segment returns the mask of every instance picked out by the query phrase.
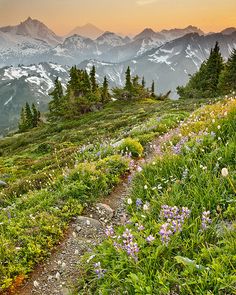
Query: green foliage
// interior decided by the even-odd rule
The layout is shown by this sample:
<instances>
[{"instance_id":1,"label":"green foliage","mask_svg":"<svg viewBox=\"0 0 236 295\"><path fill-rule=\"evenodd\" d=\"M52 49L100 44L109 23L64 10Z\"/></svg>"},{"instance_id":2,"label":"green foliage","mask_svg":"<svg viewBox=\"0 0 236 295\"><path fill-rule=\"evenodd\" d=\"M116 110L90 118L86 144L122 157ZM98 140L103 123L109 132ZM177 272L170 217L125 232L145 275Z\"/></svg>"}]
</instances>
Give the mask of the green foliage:
<instances>
[{"instance_id":1,"label":"green foliage","mask_svg":"<svg viewBox=\"0 0 236 295\"><path fill-rule=\"evenodd\" d=\"M212 97L217 97L219 94L218 88L219 78L221 73L223 69L223 59L221 55L219 46L217 41L214 49L211 49L210 55L208 59L204 62L202 64L198 72L191 76L189 81L186 86L182 87L177 87L177 91L178 95L182 98L196 98L205 97L203 98Z\"/></svg>"},{"instance_id":2,"label":"green foliage","mask_svg":"<svg viewBox=\"0 0 236 295\"><path fill-rule=\"evenodd\" d=\"M231 54L223 70L220 75L218 89L219 87L219 92L224 95L229 94L236 91L236 49L234 49Z\"/></svg>"},{"instance_id":3,"label":"green foliage","mask_svg":"<svg viewBox=\"0 0 236 295\"><path fill-rule=\"evenodd\" d=\"M19 131L22 132L26 131L35 127L37 127L40 122L40 113L36 108L34 104L32 104L32 111L28 103L27 102L24 108L22 108L20 116L19 125Z\"/></svg>"},{"instance_id":4,"label":"green foliage","mask_svg":"<svg viewBox=\"0 0 236 295\"><path fill-rule=\"evenodd\" d=\"M201 108L190 117L180 128L181 135L176 135L176 145L181 144L181 148L173 154L173 145L168 150L163 146L164 155L155 159L136 175L132 184L132 190L127 203L127 208L129 215L129 222L114 229L114 234L110 234L106 239L94 252L90 264L84 264L87 271L86 284L80 279L80 283L84 288L79 294L203 294L232 294L236 293L235 276L235 249L236 245L235 218L235 206L236 202L235 193L236 176L235 147L236 138L235 134L236 100L232 99L207 107ZM181 215L187 208L191 211L183 223L180 230L173 230L181 219ZM93 266L99 261L103 275L98 277ZM173 218L174 212L178 212L169 229L172 233L165 231L166 224ZM223 178L221 170L226 166L230 174ZM167 137L167 143L172 142L172 137ZM209 219L203 219L208 213ZM130 246L126 251L126 243Z\"/></svg>"},{"instance_id":5,"label":"green foliage","mask_svg":"<svg viewBox=\"0 0 236 295\"><path fill-rule=\"evenodd\" d=\"M120 146L119 145L119 150L123 153L125 154L126 152L127 154L131 153L132 156L136 158L139 157L141 157L143 152L143 148L141 144L138 141L131 138L125 138L122 142Z\"/></svg>"}]
</instances>

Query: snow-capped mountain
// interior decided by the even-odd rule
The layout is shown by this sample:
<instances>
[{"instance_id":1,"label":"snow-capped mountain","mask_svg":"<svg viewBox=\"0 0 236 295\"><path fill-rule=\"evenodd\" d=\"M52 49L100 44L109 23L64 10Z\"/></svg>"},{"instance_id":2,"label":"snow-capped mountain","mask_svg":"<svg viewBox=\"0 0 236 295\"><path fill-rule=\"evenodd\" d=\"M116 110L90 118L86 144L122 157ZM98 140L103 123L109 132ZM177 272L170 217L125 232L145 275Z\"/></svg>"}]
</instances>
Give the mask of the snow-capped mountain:
<instances>
[{"instance_id":1,"label":"snow-capped mountain","mask_svg":"<svg viewBox=\"0 0 236 295\"><path fill-rule=\"evenodd\" d=\"M225 35L229 35L235 32L236 32L236 28L234 27L229 27L231 28L227 28L221 31L221 33Z\"/></svg>"},{"instance_id":2,"label":"snow-capped mountain","mask_svg":"<svg viewBox=\"0 0 236 295\"><path fill-rule=\"evenodd\" d=\"M65 36L68 37L75 35L79 35L86 38L95 39L102 35L104 32L104 31L97 27L92 24L89 23L83 26L79 26L73 29L70 33Z\"/></svg>"},{"instance_id":3,"label":"snow-capped mountain","mask_svg":"<svg viewBox=\"0 0 236 295\"><path fill-rule=\"evenodd\" d=\"M196 33L200 35L204 35L205 33L200 29L194 26L191 26L191 25L187 27L182 29L176 28L175 29L163 30L159 33L163 34L166 38L166 39L170 41L184 36L184 35L192 33Z\"/></svg>"},{"instance_id":4,"label":"snow-capped mountain","mask_svg":"<svg viewBox=\"0 0 236 295\"><path fill-rule=\"evenodd\" d=\"M0 28L0 31L6 33L10 33L13 35L20 35L34 39L42 40L43 41L52 46L54 46L63 41L62 37L57 36L56 34L45 25L41 22L35 19L34 20L29 17L28 19L18 25L14 26L8 26Z\"/></svg>"},{"instance_id":5,"label":"snow-capped mountain","mask_svg":"<svg viewBox=\"0 0 236 295\"><path fill-rule=\"evenodd\" d=\"M20 111L26 102L35 103L41 111L46 111L50 98L48 94L54 87L54 82L57 76L62 82L64 88L69 77L68 73L69 67L64 67L60 65L52 63L42 63L37 65L23 66L14 67L16 66L7 67L0 69L0 135L8 130L17 126Z\"/></svg>"},{"instance_id":6,"label":"snow-capped mountain","mask_svg":"<svg viewBox=\"0 0 236 295\"><path fill-rule=\"evenodd\" d=\"M152 79L156 82L157 92L162 93L172 90L172 98L176 97L176 87L179 85L184 85L189 79L189 75L195 73L199 68L202 62L209 56L211 48L214 47L216 41L218 41L220 46L223 57L227 59L234 47L236 49L236 32L230 35L224 35L219 33L205 36L195 33L189 34L166 43L159 47L146 52L142 55L132 59L119 63L106 63L94 60L81 63L79 67L90 69L92 64L96 65L98 77L102 78L105 74L113 85L121 85L124 83L125 71L129 65L133 74L137 74L141 77L144 76L147 82L147 85L151 86Z\"/></svg>"}]
</instances>

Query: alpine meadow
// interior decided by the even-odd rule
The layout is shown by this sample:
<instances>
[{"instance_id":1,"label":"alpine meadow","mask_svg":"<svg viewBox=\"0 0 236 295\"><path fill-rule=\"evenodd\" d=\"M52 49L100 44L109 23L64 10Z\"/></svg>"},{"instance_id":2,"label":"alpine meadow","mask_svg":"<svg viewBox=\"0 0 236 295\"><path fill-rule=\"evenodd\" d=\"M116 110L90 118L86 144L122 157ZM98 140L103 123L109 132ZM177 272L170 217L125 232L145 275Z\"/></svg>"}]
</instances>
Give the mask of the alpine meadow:
<instances>
[{"instance_id":1,"label":"alpine meadow","mask_svg":"<svg viewBox=\"0 0 236 295\"><path fill-rule=\"evenodd\" d=\"M0 241L0 295L168 295L236 295L236 33L234 12L236 5L232 0L221 2L216 0L213 7L210 0L182 3L131 0L126 3L119 1L59 1L52 0L35 3L0 0Z\"/></svg>"}]
</instances>

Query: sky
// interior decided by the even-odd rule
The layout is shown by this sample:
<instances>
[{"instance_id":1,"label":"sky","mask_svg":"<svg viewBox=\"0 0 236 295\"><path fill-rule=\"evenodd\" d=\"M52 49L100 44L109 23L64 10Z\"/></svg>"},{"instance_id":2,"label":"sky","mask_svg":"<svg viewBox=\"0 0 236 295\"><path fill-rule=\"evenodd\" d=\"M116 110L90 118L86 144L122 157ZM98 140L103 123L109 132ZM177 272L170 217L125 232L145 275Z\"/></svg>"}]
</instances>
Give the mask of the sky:
<instances>
[{"instance_id":1,"label":"sky","mask_svg":"<svg viewBox=\"0 0 236 295\"><path fill-rule=\"evenodd\" d=\"M199 27L206 32L213 32L220 31L227 27L236 27L236 0L137 0L0 0L0 26L15 25L29 17L40 20L44 23L56 33L62 36L70 32L74 27L83 25L90 22L105 31L110 31L125 34L136 34L148 27L158 31L162 29L181 28L191 25Z\"/></svg>"}]
</instances>

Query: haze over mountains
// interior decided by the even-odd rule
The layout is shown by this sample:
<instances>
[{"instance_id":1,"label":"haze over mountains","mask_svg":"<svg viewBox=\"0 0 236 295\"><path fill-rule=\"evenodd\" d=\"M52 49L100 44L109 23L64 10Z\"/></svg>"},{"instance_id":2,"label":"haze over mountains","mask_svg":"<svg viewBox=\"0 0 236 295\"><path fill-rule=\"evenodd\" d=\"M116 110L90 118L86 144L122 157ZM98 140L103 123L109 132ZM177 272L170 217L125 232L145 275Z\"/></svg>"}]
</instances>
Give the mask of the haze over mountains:
<instances>
[{"instance_id":1,"label":"haze over mountains","mask_svg":"<svg viewBox=\"0 0 236 295\"><path fill-rule=\"evenodd\" d=\"M0 132L16 125L21 107L26 101L37 103L41 110L45 110L49 98L48 94L53 87L53 82L58 75L64 84L68 78L67 72L70 66L75 65L89 70L93 64L97 67L98 80L102 80L103 76L106 75L112 86L123 84L125 70L129 64L133 74L144 75L149 87L153 79L156 83L158 92L165 92L172 89L172 97L176 96L175 92L176 86L185 84L191 74L197 71L203 61L209 56L210 50L218 40L223 56L226 60L234 47L236 49L236 28L227 28L218 33L205 34L201 29L191 26L181 29L164 30L156 32L150 28L146 28L141 32L132 38L121 36L115 33L104 31L90 24L76 28L64 37L58 36L40 21L29 18L16 26L8 26L0 28L0 69L0 106Z\"/></svg>"}]
</instances>

